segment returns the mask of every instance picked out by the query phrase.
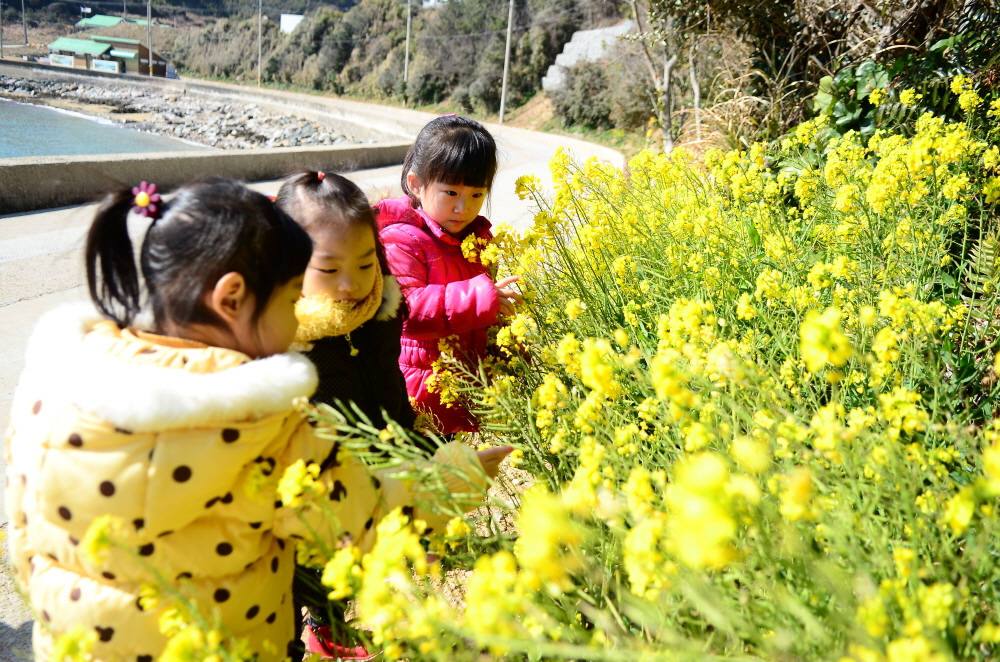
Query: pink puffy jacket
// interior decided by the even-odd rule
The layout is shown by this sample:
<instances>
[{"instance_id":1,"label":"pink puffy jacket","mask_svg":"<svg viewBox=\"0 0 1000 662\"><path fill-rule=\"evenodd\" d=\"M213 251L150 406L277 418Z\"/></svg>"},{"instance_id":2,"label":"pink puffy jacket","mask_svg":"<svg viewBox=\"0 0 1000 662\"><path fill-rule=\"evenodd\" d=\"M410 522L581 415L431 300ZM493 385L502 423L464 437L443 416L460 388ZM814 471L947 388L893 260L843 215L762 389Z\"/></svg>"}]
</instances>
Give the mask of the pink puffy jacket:
<instances>
[{"instance_id":1,"label":"pink puffy jacket","mask_svg":"<svg viewBox=\"0 0 1000 662\"><path fill-rule=\"evenodd\" d=\"M491 223L480 215L465 230L462 238L450 236L421 209L413 209L407 196L383 200L377 204L379 232L391 272L395 275L406 300L409 311L403 325L399 363L416 410L434 417L442 432L475 431L478 423L464 407L442 405L437 394L428 392L425 383L432 372L432 364L439 356L438 339L457 335L459 352L474 368L485 354L487 343L487 327L497 323L500 307L498 295L489 270L478 262L472 262L462 254L461 240L470 233L492 240Z\"/></svg>"}]
</instances>

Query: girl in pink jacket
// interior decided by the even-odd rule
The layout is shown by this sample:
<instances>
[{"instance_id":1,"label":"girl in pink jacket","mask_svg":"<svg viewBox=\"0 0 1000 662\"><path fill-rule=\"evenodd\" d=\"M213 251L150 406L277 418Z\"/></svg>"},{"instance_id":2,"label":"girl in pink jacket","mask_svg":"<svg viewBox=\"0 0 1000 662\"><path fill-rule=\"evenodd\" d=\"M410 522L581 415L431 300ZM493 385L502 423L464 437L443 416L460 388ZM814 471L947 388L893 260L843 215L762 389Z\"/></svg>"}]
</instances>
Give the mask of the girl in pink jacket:
<instances>
[{"instance_id":1,"label":"girl in pink jacket","mask_svg":"<svg viewBox=\"0 0 1000 662\"><path fill-rule=\"evenodd\" d=\"M448 434L460 431L475 431L478 425L470 412L457 404L443 405L437 393L429 392L426 383L439 356L438 340L454 336L456 351L474 369L486 353L488 327L497 323L502 315L510 315L521 296L509 287L520 277L513 276L494 282L492 273L476 258L466 258L460 245L471 234L487 241L492 240L491 223L479 213L490 190L497 168L496 143L488 131L477 121L464 117L443 116L424 126L405 158L401 183L405 196L379 201L377 218L388 264L407 301L408 313L404 321L399 362L416 411L430 415L440 432Z\"/></svg>"}]
</instances>

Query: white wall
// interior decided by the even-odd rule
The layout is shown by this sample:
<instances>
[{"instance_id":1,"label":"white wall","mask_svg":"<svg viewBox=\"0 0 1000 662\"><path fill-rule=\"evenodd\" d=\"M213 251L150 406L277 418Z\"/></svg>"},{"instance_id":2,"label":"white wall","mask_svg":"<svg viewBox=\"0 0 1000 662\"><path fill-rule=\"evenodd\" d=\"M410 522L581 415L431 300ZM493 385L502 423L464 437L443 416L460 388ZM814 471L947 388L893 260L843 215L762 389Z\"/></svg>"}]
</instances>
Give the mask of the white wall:
<instances>
[{"instance_id":1,"label":"white wall","mask_svg":"<svg viewBox=\"0 0 1000 662\"><path fill-rule=\"evenodd\" d=\"M303 19L304 15L286 14L280 14L280 29L282 33L292 33L294 30Z\"/></svg>"}]
</instances>

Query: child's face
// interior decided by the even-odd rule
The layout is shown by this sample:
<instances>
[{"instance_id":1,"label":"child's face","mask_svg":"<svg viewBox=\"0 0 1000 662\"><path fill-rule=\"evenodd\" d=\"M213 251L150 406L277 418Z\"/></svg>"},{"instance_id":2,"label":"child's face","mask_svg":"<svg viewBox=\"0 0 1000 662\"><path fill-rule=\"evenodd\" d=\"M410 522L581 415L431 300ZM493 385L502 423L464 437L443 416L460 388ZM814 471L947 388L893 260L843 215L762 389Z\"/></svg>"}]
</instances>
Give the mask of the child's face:
<instances>
[{"instance_id":1,"label":"child's face","mask_svg":"<svg viewBox=\"0 0 1000 662\"><path fill-rule=\"evenodd\" d=\"M477 217L485 201L488 190L484 187L475 187L437 182L423 185L412 171L407 177L407 185L420 202L423 210L449 234L457 236Z\"/></svg>"},{"instance_id":2,"label":"child's face","mask_svg":"<svg viewBox=\"0 0 1000 662\"><path fill-rule=\"evenodd\" d=\"M360 223L342 223L309 232L315 244L313 254L305 275L303 294L307 297L325 295L337 301L361 301L372 291L379 267L374 234L369 227Z\"/></svg>"},{"instance_id":3,"label":"child's face","mask_svg":"<svg viewBox=\"0 0 1000 662\"><path fill-rule=\"evenodd\" d=\"M193 324L181 327L171 326L163 330L166 334L204 343L211 346L235 350L254 358L262 358L286 352L294 340L298 328L295 307L302 294L303 276L298 276L275 288L263 311L255 318L255 297L248 289L245 278L239 272L231 272L222 276L206 295L206 305L221 320L222 324Z\"/></svg>"},{"instance_id":4,"label":"child's face","mask_svg":"<svg viewBox=\"0 0 1000 662\"><path fill-rule=\"evenodd\" d=\"M262 358L286 352L294 340L299 325L295 313L295 305L302 295L304 278L300 276L275 289L266 307L257 320L253 351L243 351L254 358Z\"/></svg>"}]
</instances>

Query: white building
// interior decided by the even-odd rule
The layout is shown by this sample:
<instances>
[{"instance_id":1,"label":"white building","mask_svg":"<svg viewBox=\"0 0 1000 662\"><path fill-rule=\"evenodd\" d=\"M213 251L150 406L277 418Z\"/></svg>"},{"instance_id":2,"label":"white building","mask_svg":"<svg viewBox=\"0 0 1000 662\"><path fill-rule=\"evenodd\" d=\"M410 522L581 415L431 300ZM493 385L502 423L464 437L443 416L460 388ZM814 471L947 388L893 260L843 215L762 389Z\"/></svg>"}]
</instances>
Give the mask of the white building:
<instances>
[{"instance_id":1,"label":"white building","mask_svg":"<svg viewBox=\"0 0 1000 662\"><path fill-rule=\"evenodd\" d=\"M303 15L287 14L280 14L280 32L288 34L294 31L304 17Z\"/></svg>"}]
</instances>

